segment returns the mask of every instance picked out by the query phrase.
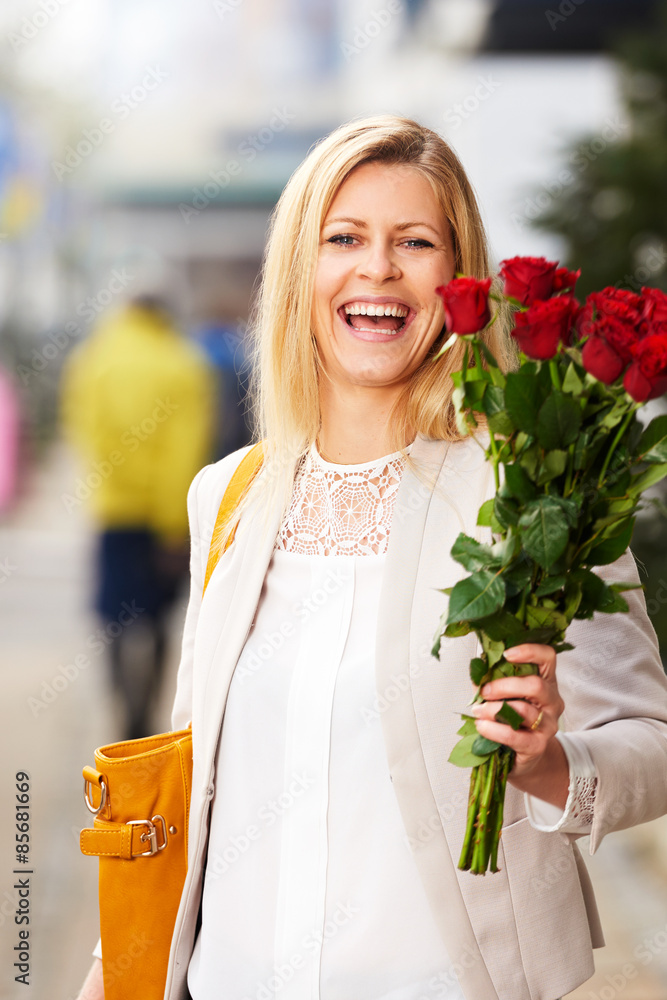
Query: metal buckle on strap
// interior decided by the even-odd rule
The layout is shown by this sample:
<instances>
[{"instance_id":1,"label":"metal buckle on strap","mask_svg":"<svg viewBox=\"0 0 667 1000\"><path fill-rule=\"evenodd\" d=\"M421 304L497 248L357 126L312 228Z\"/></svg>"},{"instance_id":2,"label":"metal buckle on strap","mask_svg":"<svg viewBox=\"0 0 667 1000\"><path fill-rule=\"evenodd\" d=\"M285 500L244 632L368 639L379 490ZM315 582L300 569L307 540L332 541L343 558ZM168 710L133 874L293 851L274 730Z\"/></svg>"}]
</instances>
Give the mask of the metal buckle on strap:
<instances>
[{"instance_id":1,"label":"metal buckle on strap","mask_svg":"<svg viewBox=\"0 0 667 1000\"><path fill-rule=\"evenodd\" d=\"M150 845L148 850L135 855L133 857L152 856L165 848L168 841L166 823L164 817L159 814L155 814L152 819L134 820L128 821L127 825L146 825L147 831L141 835L140 840L144 843L149 843ZM160 823L162 836L162 843L158 843L156 822Z\"/></svg>"},{"instance_id":2,"label":"metal buckle on strap","mask_svg":"<svg viewBox=\"0 0 667 1000\"><path fill-rule=\"evenodd\" d=\"M84 798L86 806L93 815L98 815L99 813L104 807L106 803L107 791L106 783L101 778L99 786L101 790L101 797L99 806L95 807L89 793L88 786L93 783L84 779Z\"/></svg>"}]
</instances>

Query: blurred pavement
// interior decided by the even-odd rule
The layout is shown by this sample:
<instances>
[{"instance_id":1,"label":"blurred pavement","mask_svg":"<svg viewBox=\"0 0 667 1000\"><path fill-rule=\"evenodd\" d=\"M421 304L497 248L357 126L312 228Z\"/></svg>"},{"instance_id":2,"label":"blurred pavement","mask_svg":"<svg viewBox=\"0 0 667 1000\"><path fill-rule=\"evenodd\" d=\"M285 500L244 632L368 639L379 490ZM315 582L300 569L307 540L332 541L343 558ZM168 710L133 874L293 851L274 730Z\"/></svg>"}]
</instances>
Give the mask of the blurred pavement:
<instances>
[{"instance_id":1,"label":"blurred pavement","mask_svg":"<svg viewBox=\"0 0 667 1000\"><path fill-rule=\"evenodd\" d=\"M4 736L0 788L0 999L73 1000L91 962L90 953L98 937L97 900L97 862L79 854L78 833L90 820L82 799L81 766L93 762L93 748L118 738L103 659L86 645L98 626L88 607L90 582L89 565L93 537L85 502L68 514L61 495L73 490L78 472L68 454L58 445L33 474L21 504L0 526L0 619L2 683L0 722ZM568 996L573 1000L667 1000L667 818L608 838L593 859L587 855L587 842L580 843L596 888L608 946L595 954L598 972L587 984ZM15 774L22 769L31 775L32 877L30 940L32 959L30 987L14 982L13 948L18 942L13 898ZM169 673L163 691L160 726L168 729L184 602L174 616ZM91 665L78 669L74 657L88 653Z\"/></svg>"}]
</instances>

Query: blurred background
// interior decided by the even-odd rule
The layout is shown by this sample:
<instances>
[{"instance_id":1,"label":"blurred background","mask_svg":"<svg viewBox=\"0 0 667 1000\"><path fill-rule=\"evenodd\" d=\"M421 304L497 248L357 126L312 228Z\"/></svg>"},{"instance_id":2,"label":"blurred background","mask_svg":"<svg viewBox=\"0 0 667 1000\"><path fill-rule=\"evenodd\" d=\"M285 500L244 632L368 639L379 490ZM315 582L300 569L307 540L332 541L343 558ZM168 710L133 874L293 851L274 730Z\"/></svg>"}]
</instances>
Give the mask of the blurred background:
<instances>
[{"instance_id":1,"label":"blurred background","mask_svg":"<svg viewBox=\"0 0 667 1000\"><path fill-rule=\"evenodd\" d=\"M364 113L392 112L414 117L440 132L457 149L480 197L495 263L508 255L543 255L583 269L578 294L606 285L667 287L667 9L666 4L618 0L146 0L3 0L0 13L0 717L5 738L0 777L0 997L74 998L85 974L97 935L96 861L79 855L78 832L90 820L82 802L80 773L96 747L143 726L168 729L186 594L185 488L197 469L247 440L242 404L248 373L243 342L270 214L285 181L315 141L343 121ZM667 825L659 821L610 838L590 862L607 937L595 978L571 996L580 1000L665 1000L667 996ZM31 775L31 986L15 982L14 796L17 771ZM632 543L643 565L649 612L667 653L667 539L664 496L657 490ZM131 557L155 535L160 541L146 556L164 590L155 608L121 601L123 567L109 558L109 539L120 539ZM138 713L125 680L141 676L143 702L152 697L151 717ZM133 580L133 597L152 581Z\"/></svg>"}]
</instances>

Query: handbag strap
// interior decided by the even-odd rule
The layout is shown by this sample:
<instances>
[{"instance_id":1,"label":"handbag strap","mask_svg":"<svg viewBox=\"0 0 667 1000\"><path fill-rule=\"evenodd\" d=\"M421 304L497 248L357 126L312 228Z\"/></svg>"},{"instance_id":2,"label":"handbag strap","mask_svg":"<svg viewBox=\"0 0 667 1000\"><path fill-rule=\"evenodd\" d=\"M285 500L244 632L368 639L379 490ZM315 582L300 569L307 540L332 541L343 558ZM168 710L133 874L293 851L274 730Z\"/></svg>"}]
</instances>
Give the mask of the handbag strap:
<instances>
[{"instance_id":1,"label":"handbag strap","mask_svg":"<svg viewBox=\"0 0 667 1000\"><path fill-rule=\"evenodd\" d=\"M204 594L214 570L221 556L233 542L235 536L237 524L233 528L222 546L222 537L227 526L235 511L260 469L264 458L264 444L260 442L252 447L240 462L231 479L222 498L218 512L211 540L203 589Z\"/></svg>"}]
</instances>

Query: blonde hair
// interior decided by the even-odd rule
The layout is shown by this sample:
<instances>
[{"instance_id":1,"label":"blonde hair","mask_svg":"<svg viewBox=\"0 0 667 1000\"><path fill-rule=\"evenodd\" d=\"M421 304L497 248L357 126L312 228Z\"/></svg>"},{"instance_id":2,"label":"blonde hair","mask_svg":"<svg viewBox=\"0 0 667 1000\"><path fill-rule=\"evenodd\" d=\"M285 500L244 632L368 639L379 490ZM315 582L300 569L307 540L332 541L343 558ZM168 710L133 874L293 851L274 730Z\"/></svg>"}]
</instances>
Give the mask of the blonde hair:
<instances>
[{"instance_id":1,"label":"blonde hair","mask_svg":"<svg viewBox=\"0 0 667 1000\"><path fill-rule=\"evenodd\" d=\"M300 455L316 438L320 425L318 359L311 331L311 308L315 270L322 225L337 191L355 167L368 162L408 165L420 171L430 182L449 225L457 272L480 278L487 277L490 271L486 237L474 191L455 152L437 133L409 119L391 115L378 115L345 123L316 145L290 178L272 215L261 285L252 326L255 343L255 374L252 393L257 438L265 440L269 450L285 455ZM408 430L436 439L459 440L453 409L451 373L462 366L464 345L459 342L434 364L432 357L443 341L439 337L430 354L414 373L394 408L393 431L398 447L404 446ZM488 344L504 368L509 362L505 323L496 322L488 332Z\"/></svg>"}]
</instances>

